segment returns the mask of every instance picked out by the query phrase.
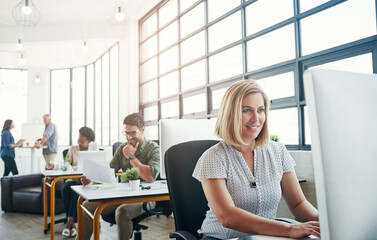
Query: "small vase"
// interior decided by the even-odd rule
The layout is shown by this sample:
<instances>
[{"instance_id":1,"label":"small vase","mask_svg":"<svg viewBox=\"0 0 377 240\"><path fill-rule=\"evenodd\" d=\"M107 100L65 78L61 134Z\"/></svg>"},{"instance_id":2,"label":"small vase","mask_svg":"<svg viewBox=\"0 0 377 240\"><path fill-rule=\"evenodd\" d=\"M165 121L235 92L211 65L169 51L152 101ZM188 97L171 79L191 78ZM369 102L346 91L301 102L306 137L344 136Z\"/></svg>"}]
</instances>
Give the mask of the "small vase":
<instances>
[{"instance_id":1,"label":"small vase","mask_svg":"<svg viewBox=\"0 0 377 240\"><path fill-rule=\"evenodd\" d=\"M136 180L131 180L129 181L130 185L131 191L137 191L139 190L140 180L140 179Z\"/></svg>"}]
</instances>

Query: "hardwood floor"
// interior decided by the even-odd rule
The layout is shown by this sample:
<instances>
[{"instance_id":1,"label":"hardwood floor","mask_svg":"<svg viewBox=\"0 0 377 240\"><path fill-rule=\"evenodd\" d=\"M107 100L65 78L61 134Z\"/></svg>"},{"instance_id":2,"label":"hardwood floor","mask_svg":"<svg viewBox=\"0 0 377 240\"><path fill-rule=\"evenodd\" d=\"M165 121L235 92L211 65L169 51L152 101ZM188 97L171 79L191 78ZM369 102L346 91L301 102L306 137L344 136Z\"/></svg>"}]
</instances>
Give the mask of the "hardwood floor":
<instances>
[{"instance_id":1,"label":"hardwood floor","mask_svg":"<svg viewBox=\"0 0 377 240\"><path fill-rule=\"evenodd\" d=\"M43 216L34 214L10 213L0 212L0 239L15 240L26 239L24 240L50 239L50 234L44 234L43 229ZM151 216L141 223L150 227L146 230L142 231L142 236L144 240L162 240L169 239L169 233L174 231L174 221L172 217L159 216L161 217ZM116 226L110 227L109 223L105 222L101 220L101 240L113 240L117 239L117 231ZM61 236L61 233L65 225L62 223L55 225L55 239L68 239ZM64 217L63 213L56 216L57 219ZM73 239L75 238L68 238Z\"/></svg>"}]
</instances>

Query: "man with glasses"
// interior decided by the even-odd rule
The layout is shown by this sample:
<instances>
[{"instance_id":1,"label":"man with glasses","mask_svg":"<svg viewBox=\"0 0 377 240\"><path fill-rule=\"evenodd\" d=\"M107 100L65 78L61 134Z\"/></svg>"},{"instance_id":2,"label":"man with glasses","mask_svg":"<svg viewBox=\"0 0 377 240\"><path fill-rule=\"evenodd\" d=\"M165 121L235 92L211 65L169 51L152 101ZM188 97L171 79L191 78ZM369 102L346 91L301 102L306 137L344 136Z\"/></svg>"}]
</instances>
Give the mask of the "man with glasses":
<instances>
[{"instance_id":1,"label":"man with glasses","mask_svg":"<svg viewBox=\"0 0 377 240\"><path fill-rule=\"evenodd\" d=\"M126 136L127 142L120 145L116 151L110 165L117 173L121 168L125 172L128 168L136 167L140 169L140 178L147 182L152 182L158 177L160 166L159 146L154 142L144 138L144 133L145 129L143 116L138 113L134 113L127 116L124 120L124 130L123 134ZM115 213L118 232L118 239L130 239L132 236L133 225L132 224L132 219L143 213L142 203L136 203L134 204L126 204L109 206L103 210L102 214L106 215L108 214ZM92 218L85 214L84 213L83 239L90 239L93 229L92 230L93 225ZM97 205L97 204L85 201L83 204L93 215ZM84 176L83 175L81 179L83 185L88 185L91 181ZM153 208L154 203L151 204Z\"/></svg>"}]
</instances>

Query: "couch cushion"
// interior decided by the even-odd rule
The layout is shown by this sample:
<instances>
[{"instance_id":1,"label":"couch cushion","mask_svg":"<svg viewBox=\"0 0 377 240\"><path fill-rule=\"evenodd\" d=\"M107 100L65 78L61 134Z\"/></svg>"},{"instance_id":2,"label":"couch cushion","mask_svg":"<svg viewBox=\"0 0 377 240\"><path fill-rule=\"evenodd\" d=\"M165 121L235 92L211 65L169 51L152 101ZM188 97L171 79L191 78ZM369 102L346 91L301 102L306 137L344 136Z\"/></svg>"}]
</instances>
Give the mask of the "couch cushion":
<instances>
[{"instance_id":1,"label":"couch cushion","mask_svg":"<svg viewBox=\"0 0 377 240\"><path fill-rule=\"evenodd\" d=\"M42 207L42 200L43 196L42 196L41 192L13 192L13 209L18 212L39 213L43 212Z\"/></svg>"}]
</instances>

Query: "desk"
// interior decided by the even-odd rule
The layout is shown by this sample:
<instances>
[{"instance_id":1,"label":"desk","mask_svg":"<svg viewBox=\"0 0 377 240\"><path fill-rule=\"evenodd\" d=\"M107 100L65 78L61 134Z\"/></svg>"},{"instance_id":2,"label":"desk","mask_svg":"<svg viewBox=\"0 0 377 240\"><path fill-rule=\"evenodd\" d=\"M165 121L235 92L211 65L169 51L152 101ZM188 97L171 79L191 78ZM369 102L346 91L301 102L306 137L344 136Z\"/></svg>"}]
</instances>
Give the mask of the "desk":
<instances>
[{"instance_id":1,"label":"desk","mask_svg":"<svg viewBox=\"0 0 377 240\"><path fill-rule=\"evenodd\" d=\"M83 173L81 172L70 172L58 170L44 170L46 171L41 171L41 174L45 176L43 187L43 203L44 211L43 209L44 219L44 233L47 233L48 229L47 216L48 212L47 205L48 205L47 196L47 187L50 187L50 230L51 240L55 239L54 238L55 230L54 232L55 216L55 187L57 182L61 179L63 179L80 178ZM48 180L52 180L51 184L50 182L49 184Z\"/></svg>"},{"instance_id":2,"label":"desk","mask_svg":"<svg viewBox=\"0 0 377 240\"><path fill-rule=\"evenodd\" d=\"M153 183L142 183L143 186L151 186L150 190L131 191L129 186L124 183L119 183L114 186L102 186L98 185L78 186L71 186L72 189L80 196L78 200L77 212L78 232L77 239L82 240L82 231L83 211L93 218L93 234L94 240L100 240L100 217L102 212L107 206L132 203L154 201L160 201L169 200L169 196L166 181L162 180L163 181L156 181ZM90 202L94 202L99 204L93 216L82 204L85 199Z\"/></svg>"},{"instance_id":3,"label":"desk","mask_svg":"<svg viewBox=\"0 0 377 240\"><path fill-rule=\"evenodd\" d=\"M27 148L31 149L31 154L30 169L31 173L33 173L37 172L38 170L35 171L34 166L35 168L35 160L36 156L35 149L37 149L37 147L35 146L23 146L19 148ZM44 146L39 147L42 149L45 149L49 147L44 145Z\"/></svg>"}]
</instances>

